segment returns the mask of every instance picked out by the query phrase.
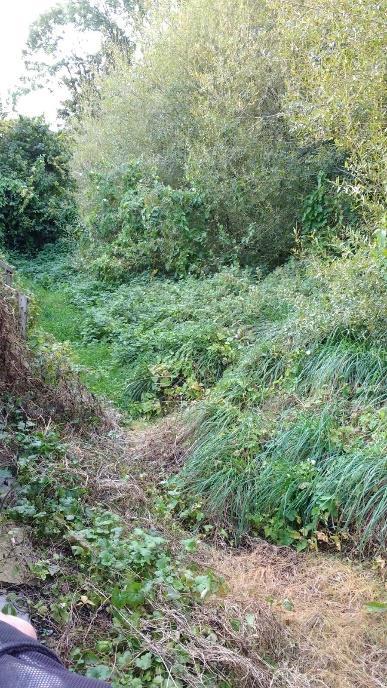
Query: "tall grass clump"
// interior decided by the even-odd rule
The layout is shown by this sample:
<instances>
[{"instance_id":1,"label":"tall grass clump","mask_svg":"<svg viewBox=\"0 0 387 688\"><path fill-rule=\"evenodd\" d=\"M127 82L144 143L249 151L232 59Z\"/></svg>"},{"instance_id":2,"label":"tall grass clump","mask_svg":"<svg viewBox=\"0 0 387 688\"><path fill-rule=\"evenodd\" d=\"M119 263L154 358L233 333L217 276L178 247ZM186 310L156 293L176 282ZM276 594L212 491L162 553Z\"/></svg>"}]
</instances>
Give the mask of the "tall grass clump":
<instances>
[{"instance_id":1,"label":"tall grass clump","mask_svg":"<svg viewBox=\"0 0 387 688\"><path fill-rule=\"evenodd\" d=\"M238 535L254 530L277 542L296 545L300 549L318 546L319 540L341 548L343 541L354 539L361 549L385 544L386 529L383 525L387 504L386 463L387 445L385 405L387 397L387 362L384 345L385 287L385 266L379 253L365 249L357 254L321 265L317 274L315 260L303 265L304 282L295 280L292 288L289 283L289 266L276 271L276 287L272 275L261 283L261 300L288 299L294 304L281 321L267 322L258 328L256 341L246 347L237 364L231 368L194 413L191 447L179 479L184 494L200 497L209 516ZM361 280L366 264L370 279ZM310 284L316 279L319 283L318 291Z\"/></svg>"}]
</instances>

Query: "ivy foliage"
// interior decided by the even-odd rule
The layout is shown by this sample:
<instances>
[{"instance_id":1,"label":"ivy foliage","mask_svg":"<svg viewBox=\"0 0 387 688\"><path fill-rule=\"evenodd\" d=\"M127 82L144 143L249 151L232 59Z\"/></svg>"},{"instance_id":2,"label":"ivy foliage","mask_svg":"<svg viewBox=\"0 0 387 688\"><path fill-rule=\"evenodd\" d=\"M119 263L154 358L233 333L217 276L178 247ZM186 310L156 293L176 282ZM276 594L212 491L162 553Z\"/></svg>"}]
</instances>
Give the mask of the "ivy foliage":
<instances>
[{"instance_id":1,"label":"ivy foliage","mask_svg":"<svg viewBox=\"0 0 387 688\"><path fill-rule=\"evenodd\" d=\"M41 430L16 405L8 404L2 411L0 426L2 441L17 451L16 477L18 486L15 501L3 516L28 528L39 556L30 564L31 576L39 583L40 596L30 601L34 623L62 631L77 624L76 637L93 624L93 636L79 645L73 645L71 656L73 668L89 677L109 680L114 688L145 686L165 688L190 685L193 680L210 687L229 688L231 682L190 655L189 641L166 616L169 608L178 617L189 619L195 608L222 586L211 571L204 571L184 560L184 552L189 552L190 544L181 543L182 554L179 558L171 552L165 537L151 529L129 528L117 514L97 504L79 476L79 460L70 454L54 429ZM208 638L217 639L211 627L198 627L193 630L204 642ZM168 634L167 651L162 652L160 629ZM64 469L63 461L69 462L70 470Z\"/></svg>"}]
</instances>

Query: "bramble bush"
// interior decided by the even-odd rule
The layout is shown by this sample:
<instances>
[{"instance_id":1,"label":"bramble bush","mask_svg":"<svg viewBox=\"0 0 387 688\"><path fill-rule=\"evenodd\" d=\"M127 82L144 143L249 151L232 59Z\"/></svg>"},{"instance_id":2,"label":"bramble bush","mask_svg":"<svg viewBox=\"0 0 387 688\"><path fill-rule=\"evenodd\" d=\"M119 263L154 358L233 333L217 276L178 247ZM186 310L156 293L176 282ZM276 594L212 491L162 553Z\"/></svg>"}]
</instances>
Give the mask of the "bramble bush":
<instances>
[{"instance_id":1,"label":"bramble bush","mask_svg":"<svg viewBox=\"0 0 387 688\"><path fill-rule=\"evenodd\" d=\"M150 417L166 413L177 406L201 397L222 375L225 369L235 361L246 340L252 336L253 316L246 323L243 314L244 302L260 275L235 269L224 271L204 279L192 277L177 282L163 278L146 276L132 277L128 284L116 285L98 280L74 269L69 254L59 254L58 247L48 248L33 261L18 263L29 283L43 301L43 311L37 318L43 327L62 341L70 341L77 355L81 351L81 362L88 367L95 367L106 382L105 393L112 395L112 379L116 380L117 390L115 401L132 417ZM103 359L107 351L109 361ZM56 315L52 317L52 308Z\"/></svg>"},{"instance_id":2,"label":"bramble bush","mask_svg":"<svg viewBox=\"0 0 387 688\"><path fill-rule=\"evenodd\" d=\"M140 165L133 163L110 173L91 173L89 193L93 198L91 211L86 220L88 227L93 239L93 251L98 254L92 263L94 274L108 282L124 282L134 273L149 271L153 274L160 273L179 277L211 267L211 253L216 243L221 244L220 236L211 241L211 233L208 228L209 218L203 196L193 189L174 189L163 184L155 177L143 178Z\"/></svg>"}]
</instances>

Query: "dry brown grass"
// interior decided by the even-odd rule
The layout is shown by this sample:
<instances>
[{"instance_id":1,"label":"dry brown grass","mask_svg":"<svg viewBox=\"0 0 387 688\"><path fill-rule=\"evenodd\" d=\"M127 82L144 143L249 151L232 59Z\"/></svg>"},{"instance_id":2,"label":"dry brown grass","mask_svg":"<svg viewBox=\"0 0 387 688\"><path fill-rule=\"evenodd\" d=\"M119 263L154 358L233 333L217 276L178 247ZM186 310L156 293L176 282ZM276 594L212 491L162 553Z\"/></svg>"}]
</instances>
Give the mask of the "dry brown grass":
<instances>
[{"instance_id":1,"label":"dry brown grass","mask_svg":"<svg viewBox=\"0 0 387 688\"><path fill-rule=\"evenodd\" d=\"M295 647L295 655L293 660L281 664L273 679L273 686L345 688L379 688L386 685L384 681L387 667L386 630L383 614L373 614L366 611L365 604L372 600L382 599L384 594L383 585L377 574L365 565L326 554L299 555L284 548L277 548L264 543L257 543L252 552L230 553L208 550L206 555L202 555L203 562L214 567L224 578L229 588L229 596L269 604L282 624L286 627Z\"/></svg>"},{"instance_id":2,"label":"dry brown grass","mask_svg":"<svg viewBox=\"0 0 387 688\"><path fill-rule=\"evenodd\" d=\"M63 434L63 439L68 449L66 459L63 463L62 470L68 472L75 469L70 460L75 457L78 461L76 467L77 474L81 477L82 483L90 492L93 496L93 500L119 512L126 521L130 521L133 517L137 517L139 510L146 509L146 496L139 477L139 467L132 460L134 449L132 436L120 428L117 417L111 415L108 419L108 427L101 425L81 437L71 424L67 426Z\"/></svg>"},{"instance_id":3,"label":"dry brown grass","mask_svg":"<svg viewBox=\"0 0 387 688\"><path fill-rule=\"evenodd\" d=\"M223 674L225 679L231 674L235 686L269 688L273 674L272 665L266 660L278 661L284 656L287 640L284 630L271 611L258 603L235 600L220 600L213 599L207 605L195 605L189 619L174 608L164 609L164 618L187 639L185 646L191 657L199 661L203 668L215 670L218 676ZM247 615L254 619L253 626L246 623ZM233 627L229 621L239 625ZM202 629L200 634L196 629Z\"/></svg>"},{"instance_id":4,"label":"dry brown grass","mask_svg":"<svg viewBox=\"0 0 387 688\"><path fill-rule=\"evenodd\" d=\"M142 471L147 473L148 477L152 478L158 482L164 478L168 477L173 473L177 472L182 465L185 453L184 444L187 435L187 431L177 417L173 416L168 416L162 420L156 425L131 433L131 442L133 449L131 461L136 462L142 467Z\"/></svg>"},{"instance_id":5,"label":"dry brown grass","mask_svg":"<svg viewBox=\"0 0 387 688\"><path fill-rule=\"evenodd\" d=\"M386 686L385 677L387 670L386 626L383 614L367 612L365 605L368 601L385 599L385 591L380 568L374 571L371 565L329 554L299 554L288 548L279 548L262 541L254 541L249 551L226 551L212 545L203 546L195 557L199 563L211 569L224 578L228 591L226 596L216 602L225 609L235 604L239 610L255 604L262 610L270 610L272 623L281 640L282 649L286 646L287 659L282 659L268 684L274 688L381 688ZM146 481L156 482L179 468L184 457L184 431L173 418L162 422L159 426L134 434L130 459L140 466ZM258 682L251 685L266 685L266 678ZM255 649L262 646L262 638ZM287 639L284 646L284 634Z\"/></svg>"}]
</instances>

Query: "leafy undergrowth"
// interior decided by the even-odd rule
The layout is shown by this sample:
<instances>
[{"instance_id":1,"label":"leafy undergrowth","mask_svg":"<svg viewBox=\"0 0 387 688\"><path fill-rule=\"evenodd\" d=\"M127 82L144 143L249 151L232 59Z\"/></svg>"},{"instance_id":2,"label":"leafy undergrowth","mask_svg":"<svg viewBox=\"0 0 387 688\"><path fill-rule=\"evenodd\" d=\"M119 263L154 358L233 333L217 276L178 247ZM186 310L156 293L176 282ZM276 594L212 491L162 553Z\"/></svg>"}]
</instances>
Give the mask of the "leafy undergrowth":
<instances>
[{"instance_id":1,"label":"leafy undergrowth","mask_svg":"<svg viewBox=\"0 0 387 688\"><path fill-rule=\"evenodd\" d=\"M387 531L387 436L385 403L387 395L387 363L385 341L385 311L386 277L384 257L378 249L359 244L355 251L338 245L336 257L315 258L293 261L264 278L257 273L233 269L205 278L188 278L178 282L146 276L135 278L118 287L101 282L72 267L69 257L49 248L22 270L37 289L40 306L39 327L70 343L77 360L89 369L82 376L95 392L102 392L125 410L130 419L150 420L174 410L189 409L186 424L191 427L185 462L178 479L165 490L172 493L173 510L192 526L191 503L199 514L199 528L215 526L238 538L248 532L259 534L276 543L295 546L298 550L355 547L362 552L385 547Z\"/></svg>"},{"instance_id":2,"label":"leafy undergrowth","mask_svg":"<svg viewBox=\"0 0 387 688\"><path fill-rule=\"evenodd\" d=\"M276 666L288 644L286 634L267 605L240 603L222 600L223 581L208 568L199 567L190 556L198 546L197 540L176 529L173 537L153 520L140 486L134 478L135 466L126 465L128 473L117 478L117 465L108 464L106 452L117 461L117 446L122 455L119 429L101 438L89 436L85 445L66 445L52 426L39 427L16 406L7 404L2 410L2 444L17 457L13 467L17 482L13 499L3 515L3 522L22 524L29 532L36 557L30 565L28 592L32 617L45 641L61 653L74 669L91 677L109 680L113 686L148 686L166 688L189 686L232 686L247 685L268 686ZM91 452L94 458L93 466L87 466ZM113 471L111 480L107 480L109 469Z\"/></svg>"},{"instance_id":3,"label":"leafy undergrowth","mask_svg":"<svg viewBox=\"0 0 387 688\"><path fill-rule=\"evenodd\" d=\"M9 526L21 523L30 535L35 553L26 590L41 637L78 671L111 681L114 687L233 686L351 688L354 679L360 688L380 687L383 674L382 619L385 608L382 586L369 568L317 553L306 555L253 540L250 549L239 554L217 550L212 535L234 542L240 516L250 529L265 533L268 539L304 548L331 547L335 550L354 539L361 544L365 530L359 516L371 524L367 549L382 542L385 472L376 455L384 441L382 400L383 362L379 265L359 257L350 277L333 263L319 274L317 264L286 268L263 281L241 273L217 275L206 282L175 283L145 279L115 291L76 274L69 285L69 271L63 260L29 265L42 300L38 322L64 341L73 339L71 354L80 345L83 328L98 311L110 312L123 289L125 304L134 286L134 311L121 310L124 325L149 323L149 345L142 350L148 357L159 333L174 332L176 313L194 318L206 291L217 285L216 299L202 303L202 325L219 306L219 320L233 336L233 355L218 382L209 372L191 416L187 444L187 418L180 415L179 426L131 433L112 427L82 428L82 436L75 434L74 426L39 425L14 404L4 407L2 437L7 456L13 455L18 488L4 518ZM212 454L199 467L198 478L211 470L205 493L189 475L200 441L192 445L192 432L209 440ZM190 401L177 396L174 403L161 397L157 412L127 405L131 417L148 418ZM310 530L301 521L322 486L325 500ZM347 319L337 338L329 337L334 304L336 321L346 308ZM261 473L265 512L248 515L249 498L259 505ZM292 522L282 506L290 507L293 494L300 510ZM96 343L115 350L117 337L106 334ZM107 376L107 396L114 400L114 380ZM259 447L265 450L264 462L252 462ZM347 297L349 285L356 286L350 310ZM329 271L337 269L344 283L337 284ZM384 560L376 555L372 565L382 571ZM372 342L367 336L366 322L373 324ZM60 315L54 311L60 295L63 307ZM369 268L367 283L357 279ZM359 339L349 336L358 323ZM34 347L44 337L34 332ZM318 471L323 461L332 472ZM176 305L176 297L185 291L185 297ZM329 332L323 346L318 338ZM366 447L370 458L365 472ZM328 286L318 302L324 282ZM380 523L379 535L371 530Z\"/></svg>"},{"instance_id":4,"label":"leafy undergrowth","mask_svg":"<svg viewBox=\"0 0 387 688\"><path fill-rule=\"evenodd\" d=\"M166 468L160 459L162 436L150 429L133 435L118 428L75 433L72 427L39 426L14 404L7 404L2 411L2 444L15 459L13 468L18 484L1 519L8 530L21 524L31 543L34 554L24 588L34 623L43 642L55 650L69 666L81 673L110 681L114 687L187 688L191 686L285 688L348 687L376 688L382 685L384 660L383 643L383 587L376 570L326 555L302 555L255 540L248 550L238 552L201 543L201 538L183 530L167 515L160 515L159 482ZM383 558L376 558L372 565L382 573ZM167 433L165 452L172 452Z\"/></svg>"},{"instance_id":5,"label":"leafy undergrowth","mask_svg":"<svg viewBox=\"0 0 387 688\"><path fill-rule=\"evenodd\" d=\"M201 280L193 278L178 282L145 276L131 279L128 285L113 287L89 277L84 270L78 271L73 268L69 254L60 252L56 247L48 247L37 259L29 261L17 260L24 277L24 284L32 288L38 307L36 336L39 331L53 335L57 341L71 344L67 351L83 369L82 377L91 389L111 399L133 419L144 418L148 420L199 398L220 379L226 368L236 360L245 343L253 337L254 317L244 314L243 305L257 279L241 271L229 271Z\"/></svg>"}]
</instances>

